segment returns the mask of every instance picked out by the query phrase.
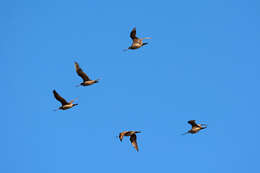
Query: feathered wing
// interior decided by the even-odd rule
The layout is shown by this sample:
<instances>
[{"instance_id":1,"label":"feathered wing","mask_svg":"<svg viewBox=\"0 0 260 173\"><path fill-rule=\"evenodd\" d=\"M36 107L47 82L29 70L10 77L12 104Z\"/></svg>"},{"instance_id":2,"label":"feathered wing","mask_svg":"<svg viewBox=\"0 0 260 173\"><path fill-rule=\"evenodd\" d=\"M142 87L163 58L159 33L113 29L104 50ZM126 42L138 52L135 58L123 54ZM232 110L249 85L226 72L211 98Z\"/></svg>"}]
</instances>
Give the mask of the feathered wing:
<instances>
[{"instance_id":1,"label":"feathered wing","mask_svg":"<svg viewBox=\"0 0 260 173\"><path fill-rule=\"evenodd\" d=\"M133 40L138 39L136 36L136 28L134 27L131 32L130 35L131 39Z\"/></svg>"},{"instance_id":2,"label":"feathered wing","mask_svg":"<svg viewBox=\"0 0 260 173\"><path fill-rule=\"evenodd\" d=\"M187 122L193 127L200 127L196 124L195 120L191 120Z\"/></svg>"},{"instance_id":3,"label":"feathered wing","mask_svg":"<svg viewBox=\"0 0 260 173\"><path fill-rule=\"evenodd\" d=\"M137 138L135 134L134 134L130 136L130 140L134 148L138 151L139 151L137 143L137 139L135 138Z\"/></svg>"},{"instance_id":4,"label":"feathered wing","mask_svg":"<svg viewBox=\"0 0 260 173\"><path fill-rule=\"evenodd\" d=\"M89 81L90 79L86 74L86 72L85 74L81 68L80 68L78 63L76 61L75 63L75 68L77 73L83 80L84 81Z\"/></svg>"},{"instance_id":5,"label":"feathered wing","mask_svg":"<svg viewBox=\"0 0 260 173\"><path fill-rule=\"evenodd\" d=\"M54 90L53 91L54 96L56 99L57 100L60 102L61 102L62 105L65 105L69 103L63 98Z\"/></svg>"},{"instance_id":6,"label":"feathered wing","mask_svg":"<svg viewBox=\"0 0 260 173\"><path fill-rule=\"evenodd\" d=\"M76 98L72 100L68 103L73 103L74 101L78 99L79 98Z\"/></svg>"},{"instance_id":7,"label":"feathered wing","mask_svg":"<svg viewBox=\"0 0 260 173\"><path fill-rule=\"evenodd\" d=\"M127 132L128 131L123 131L125 132L121 132L119 135L119 138L121 142L124 136Z\"/></svg>"}]
</instances>

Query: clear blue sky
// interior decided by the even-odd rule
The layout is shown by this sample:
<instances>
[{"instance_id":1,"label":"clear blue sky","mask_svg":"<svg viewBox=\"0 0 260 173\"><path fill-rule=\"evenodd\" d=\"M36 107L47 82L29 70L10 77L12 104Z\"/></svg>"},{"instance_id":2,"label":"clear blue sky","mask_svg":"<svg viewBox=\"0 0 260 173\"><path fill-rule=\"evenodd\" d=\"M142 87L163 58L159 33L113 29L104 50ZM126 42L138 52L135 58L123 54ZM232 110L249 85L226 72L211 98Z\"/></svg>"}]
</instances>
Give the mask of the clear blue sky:
<instances>
[{"instance_id":1,"label":"clear blue sky","mask_svg":"<svg viewBox=\"0 0 260 173\"><path fill-rule=\"evenodd\" d=\"M1 88L2 104L0 123L2 138L0 145L0 173L101 173L105 172L122 173L144 172L187 173L193 171L202 173L259 172L260 141L259 130L260 112L259 108L260 88L260 55L259 51L260 39L260 0L225 0L211 1L207 0L165 1L136 0L126 1L85 1L50 0L40 1L27 0L19 1L10 0L0 2L0 26ZM78 97L79 106L69 110L55 112L51 110L60 106L51 93L54 88L68 100ZM77 61L87 74L92 78L101 78L101 82L91 87L79 88L74 87L82 81L76 74L73 62ZM152 37L148 45L138 50L123 52L131 43L129 33L133 27L137 27L137 37ZM140 152L136 152L127 138L121 143L116 135L123 130L139 130L144 131L138 137ZM195 135L180 135L191 128L187 122L190 118L208 124L208 128Z\"/></svg>"}]
</instances>

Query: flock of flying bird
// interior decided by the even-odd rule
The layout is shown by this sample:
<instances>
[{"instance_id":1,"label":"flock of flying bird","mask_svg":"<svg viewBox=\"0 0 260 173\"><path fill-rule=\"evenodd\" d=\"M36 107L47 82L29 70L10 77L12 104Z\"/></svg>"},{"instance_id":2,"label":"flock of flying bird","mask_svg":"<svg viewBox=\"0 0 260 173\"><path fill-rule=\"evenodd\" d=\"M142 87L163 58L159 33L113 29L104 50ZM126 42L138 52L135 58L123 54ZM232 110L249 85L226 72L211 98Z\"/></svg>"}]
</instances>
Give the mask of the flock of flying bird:
<instances>
[{"instance_id":1,"label":"flock of flying bird","mask_svg":"<svg viewBox=\"0 0 260 173\"><path fill-rule=\"evenodd\" d=\"M131 46L123 50L125 51L129 49L137 49L143 46L149 44L142 41L145 39L152 39L149 37L140 38L136 37L136 28L133 28L130 34L130 36L132 40L133 41ZM99 79L93 80L91 80L83 70L82 70L77 62L75 62L75 68L77 73L83 80L83 82L76 86L89 86L99 82ZM55 99L59 101L61 104L61 106L57 109L55 110L67 110L79 104L74 104L72 103L76 100L75 99L68 102L55 91L57 90L53 90L53 92ZM122 143L122 141L124 136L130 136L130 141L133 146L136 150L137 151L139 151L137 143L137 138L136 134L139 133L141 133L141 131L124 131L119 134L119 138ZM205 124L198 124L194 121L196 120L189 120L188 123L193 127L187 132L183 134L194 134L198 132L203 129L207 128L207 125Z\"/></svg>"}]
</instances>

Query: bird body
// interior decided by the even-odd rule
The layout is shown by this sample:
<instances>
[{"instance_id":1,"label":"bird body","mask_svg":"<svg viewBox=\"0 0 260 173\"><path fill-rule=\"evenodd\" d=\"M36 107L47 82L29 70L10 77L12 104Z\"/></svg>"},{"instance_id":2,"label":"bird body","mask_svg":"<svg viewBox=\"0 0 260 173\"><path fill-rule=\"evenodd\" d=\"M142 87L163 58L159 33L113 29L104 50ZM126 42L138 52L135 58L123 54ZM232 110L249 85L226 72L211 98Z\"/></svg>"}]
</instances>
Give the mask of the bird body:
<instances>
[{"instance_id":1,"label":"bird body","mask_svg":"<svg viewBox=\"0 0 260 173\"><path fill-rule=\"evenodd\" d=\"M133 146L136 150L137 151L139 151L139 149L137 144L136 133L142 133L139 131L124 131L125 132L121 132L119 135L119 138L122 143L122 140L125 135L126 136L130 136L130 140Z\"/></svg>"},{"instance_id":2,"label":"bird body","mask_svg":"<svg viewBox=\"0 0 260 173\"><path fill-rule=\"evenodd\" d=\"M84 86L88 86L94 84L94 83L98 83L99 81L99 79L95 80L91 80L82 82L80 85Z\"/></svg>"},{"instance_id":3,"label":"bird body","mask_svg":"<svg viewBox=\"0 0 260 173\"><path fill-rule=\"evenodd\" d=\"M75 106L75 104L70 103L62 106L59 109L66 110L66 109L72 108L73 106ZM76 105L78 105L76 104Z\"/></svg>"},{"instance_id":4,"label":"bird body","mask_svg":"<svg viewBox=\"0 0 260 173\"><path fill-rule=\"evenodd\" d=\"M128 48L131 49L137 49L143 46L143 41L141 40L137 40L137 41L132 43L132 45Z\"/></svg>"},{"instance_id":5,"label":"bird body","mask_svg":"<svg viewBox=\"0 0 260 173\"><path fill-rule=\"evenodd\" d=\"M81 82L79 86L81 85L82 86L87 86L92 85L96 83L98 83L99 79L93 80L90 79L86 74L86 72L85 74L81 68L80 68L78 63L76 61L75 64L75 68L77 73L83 80L82 84Z\"/></svg>"},{"instance_id":6,"label":"bird body","mask_svg":"<svg viewBox=\"0 0 260 173\"><path fill-rule=\"evenodd\" d=\"M151 39L150 37L140 38L136 37L136 28L133 28L132 32L131 30L130 36L133 41L132 45L129 47L127 48L130 49L137 49L149 43L143 43L143 40L146 39Z\"/></svg>"},{"instance_id":7,"label":"bird body","mask_svg":"<svg viewBox=\"0 0 260 173\"><path fill-rule=\"evenodd\" d=\"M187 122L192 126L191 131L190 129L187 133L195 134L196 133L203 129L207 128L208 127L204 124L198 124L194 121L196 120L191 120Z\"/></svg>"},{"instance_id":8,"label":"bird body","mask_svg":"<svg viewBox=\"0 0 260 173\"><path fill-rule=\"evenodd\" d=\"M56 100L57 100L63 105L58 108L58 109L62 110L66 110L71 108L79 104L73 104L74 100L73 100L69 102L68 102L57 93L56 90L53 90L54 98L55 96Z\"/></svg>"}]
</instances>

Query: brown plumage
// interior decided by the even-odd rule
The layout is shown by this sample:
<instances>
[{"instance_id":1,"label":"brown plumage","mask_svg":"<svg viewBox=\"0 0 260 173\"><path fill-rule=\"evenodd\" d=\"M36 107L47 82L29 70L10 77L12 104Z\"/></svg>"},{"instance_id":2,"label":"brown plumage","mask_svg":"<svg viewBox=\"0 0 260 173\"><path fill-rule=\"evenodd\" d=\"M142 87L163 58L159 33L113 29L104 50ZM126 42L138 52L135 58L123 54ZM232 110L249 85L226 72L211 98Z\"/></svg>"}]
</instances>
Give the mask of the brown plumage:
<instances>
[{"instance_id":1,"label":"brown plumage","mask_svg":"<svg viewBox=\"0 0 260 173\"><path fill-rule=\"evenodd\" d=\"M130 34L130 38L131 38L133 42L131 46L127 48L130 49L137 49L149 43L143 43L143 40L146 39L151 39L150 37L140 38L136 37L136 28L134 27L131 32ZM125 50L127 50L126 48Z\"/></svg>"},{"instance_id":2,"label":"brown plumage","mask_svg":"<svg viewBox=\"0 0 260 173\"><path fill-rule=\"evenodd\" d=\"M55 91L57 90L53 90L54 98L55 96L56 100L57 100L63 105L57 109L58 111L58 109L63 110L65 110L73 107L74 106L79 105L77 104L73 104L74 100L72 100L69 102L68 102Z\"/></svg>"},{"instance_id":3,"label":"brown plumage","mask_svg":"<svg viewBox=\"0 0 260 173\"><path fill-rule=\"evenodd\" d=\"M196 120L189 120L188 123L192 126L191 130L190 130L184 134L190 133L193 134L194 134L198 132L203 129L207 128L207 125L205 124L198 124L194 121Z\"/></svg>"},{"instance_id":4,"label":"brown plumage","mask_svg":"<svg viewBox=\"0 0 260 173\"><path fill-rule=\"evenodd\" d=\"M92 80L86 75L87 74L82 71L84 70L82 70L77 62L75 62L75 68L77 73L83 80L84 81L77 86L81 86L79 85L83 86L87 86L91 85L95 83L98 83L99 79L93 80Z\"/></svg>"},{"instance_id":5,"label":"brown plumage","mask_svg":"<svg viewBox=\"0 0 260 173\"><path fill-rule=\"evenodd\" d=\"M123 131L125 132L121 132L119 135L119 138L122 143L122 140L125 135L126 136L130 136L130 139L131 143L138 153L138 151L139 151L137 143L137 138L136 133L142 133L139 131Z\"/></svg>"}]
</instances>

